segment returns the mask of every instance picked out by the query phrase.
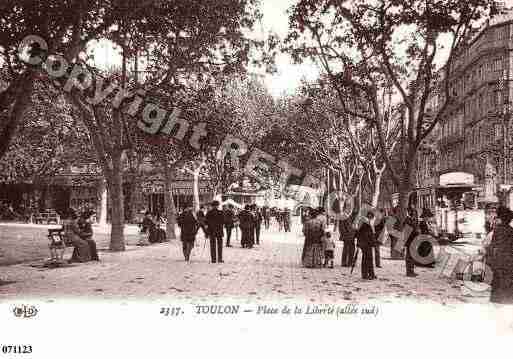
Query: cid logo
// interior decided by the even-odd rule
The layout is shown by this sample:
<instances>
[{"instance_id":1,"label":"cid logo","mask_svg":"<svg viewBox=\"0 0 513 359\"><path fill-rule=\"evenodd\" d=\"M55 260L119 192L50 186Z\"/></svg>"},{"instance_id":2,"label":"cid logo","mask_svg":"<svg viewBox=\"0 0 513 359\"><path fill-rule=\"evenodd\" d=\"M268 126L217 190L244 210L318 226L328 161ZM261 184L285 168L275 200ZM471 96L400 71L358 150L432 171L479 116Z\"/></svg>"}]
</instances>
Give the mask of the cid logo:
<instances>
[{"instance_id":1,"label":"cid logo","mask_svg":"<svg viewBox=\"0 0 513 359\"><path fill-rule=\"evenodd\" d=\"M35 306L22 305L20 306L15 306L13 309L13 313L15 317L22 318L29 318L37 316L38 310Z\"/></svg>"}]
</instances>

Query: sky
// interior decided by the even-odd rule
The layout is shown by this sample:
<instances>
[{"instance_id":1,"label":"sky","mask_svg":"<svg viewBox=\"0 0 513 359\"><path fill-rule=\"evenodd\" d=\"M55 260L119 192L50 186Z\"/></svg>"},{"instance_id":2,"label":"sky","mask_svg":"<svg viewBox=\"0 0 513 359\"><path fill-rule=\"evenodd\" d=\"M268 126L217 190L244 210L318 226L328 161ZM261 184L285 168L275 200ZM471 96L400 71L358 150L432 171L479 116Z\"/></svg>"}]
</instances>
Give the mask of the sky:
<instances>
[{"instance_id":1,"label":"sky","mask_svg":"<svg viewBox=\"0 0 513 359\"><path fill-rule=\"evenodd\" d=\"M293 64L291 58L286 54L279 54L276 59L277 73L272 75L266 75L264 81L269 91L273 96L277 97L283 94L290 94L294 92L299 85L302 78L313 80L317 77L320 71L318 65L311 63L307 63L299 65ZM288 8L299 0L261 0L262 6L263 18L261 26L256 26L256 36L260 36L265 35L271 31L277 34L282 39L286 36L288 29L288 17L286 13ZM98 43L94 48L96 64L101 67L107 67L113 62L121 63L119 53L113 49L109 42L106 40ZM513 7L513 0L506 0L506 6Z\"/></svg>"},{"instance_id":2,"label":"sky","mask_svg":"<svg viewBox=\"0 0 513 359\"><path fill-rule=\"evenodd\" d=\"M272 75L266 75L264 81L269 91L273 96L277 97L285 93L293 93L300 83L300 80L304 77L311 80L315 79L319 72L318 67L313 64L294 65L288 55L281 54L276 57L277 73ZM263 19L261 25L256 26L257 36L264 35L270 31L275 33L282 38L286 36L288 28L288 17L285 11L298 0L262 0L262 5ZM96 65L102 68L107 68L117 63L121 63L121 57L118 51L113 48L109 40L103 40L93 44L91 51L94 55Z\"/></svg>"}]
</instances>

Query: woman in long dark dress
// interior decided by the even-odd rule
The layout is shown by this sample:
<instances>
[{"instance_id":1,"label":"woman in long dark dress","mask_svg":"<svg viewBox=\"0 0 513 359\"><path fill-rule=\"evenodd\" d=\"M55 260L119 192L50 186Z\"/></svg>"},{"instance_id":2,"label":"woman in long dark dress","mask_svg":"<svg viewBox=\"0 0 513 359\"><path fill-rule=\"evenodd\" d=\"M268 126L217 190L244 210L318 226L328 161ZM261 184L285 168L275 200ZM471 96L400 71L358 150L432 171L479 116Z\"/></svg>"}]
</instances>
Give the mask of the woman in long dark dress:
<instances>
[{"instance_id":1,"label":"woman in long dark dress","mask_svg":"<svg viewBox=\"0 0 513 359\"><path fill-rule=\"evenodd\" d=\"M322 240L324 233L323 220L318 218L319 211L313 210L312 212L311 219L307 220L304 226L305 242L302 257L302 263L304 267L311 268L321 268L323 263L323 245Z\"/></svg>"},{"instance_id":2,"label":"woman in long dark dress","mask_svg":"<svg viewBox=\"0 0 513 359\"><path fill-rule=\"evenodd\" d=\"M80 237L87 242L89 246L91 256L91 260L99 261L99 258L96 243L93 239L93 233L91 221L92 212L87 211L83 213L77 223L79 227L81 233Z\"/></svg>"},{"instance_id":3,"label":"woman in long dark dress","mask_svg":"<svg viewBox=\"0 0 513 359\"><path fill-rule=\"evenodd\" d=\"M505 304L513 304L513 229L510 225L513 219L513 212L502 206L497 209L497 216L501 223L496 223L491 243L488 247L488 263L492 271L493 275L491 286L491 292L490 301L494 303Z\"/></svg>"},{"instance_id":4,"label":"woman in long dark dress","mask_svg":"<svg viewBox=\"0 0 513 359\"><path fill-rule=\"evenodd\" d=\"M91 260L91 256L90 249L89 245L87 241L81 238L82 233L77 223L77 216L74 211L70 211L68 219L64 221L63 225L64 233L66 241L72 243L74 250L71 258L69 261L70 263L77 262L86 262Z\"/></svg>"}]
</instances>

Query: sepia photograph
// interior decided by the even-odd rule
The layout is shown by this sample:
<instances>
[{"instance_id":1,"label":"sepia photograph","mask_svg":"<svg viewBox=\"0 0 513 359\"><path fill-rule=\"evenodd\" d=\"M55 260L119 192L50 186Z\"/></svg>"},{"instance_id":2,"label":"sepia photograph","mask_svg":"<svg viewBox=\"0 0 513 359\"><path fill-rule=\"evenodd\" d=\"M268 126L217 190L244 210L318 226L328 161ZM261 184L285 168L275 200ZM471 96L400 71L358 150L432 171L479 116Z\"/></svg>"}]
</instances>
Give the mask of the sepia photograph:
<instances>
[{"instance_id":1,"label":"sepia photograph","mask_svg":"<svg viewBox=\"0 0 513 359\"><path fill-rule=\"evenodd\" d=\"M467 357L483 357L502 347L510 351L513 334L513 0L0 0L0 358L127 356L168 357L175 345L183 345L185 354L263 357L267 352L282 356L381 355L432 357L436 352ZM438 339L440 347L425 346Z\"/></svg>"}]
</instances>

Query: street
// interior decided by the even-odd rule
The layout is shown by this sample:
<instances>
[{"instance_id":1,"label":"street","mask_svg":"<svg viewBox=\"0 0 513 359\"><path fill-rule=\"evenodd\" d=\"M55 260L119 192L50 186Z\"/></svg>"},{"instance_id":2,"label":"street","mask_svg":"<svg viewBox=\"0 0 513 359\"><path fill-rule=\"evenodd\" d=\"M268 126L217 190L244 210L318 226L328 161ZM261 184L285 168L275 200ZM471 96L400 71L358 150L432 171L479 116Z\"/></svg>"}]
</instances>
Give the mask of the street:
<instances>
[{"instance_id":1,"label":"street","mask_svg":"<svg viewBox=\"0 0 513 359\"><path fill-rule=\"evenodd\" d=\"M240 239L233 241L233 248L223 248L224 264L210 264L208 244L202 234L199 235L189 263L184 262L180 240L143 247L135 246L137 237L132 229L128 231L127 251L115 253L106 251L107 243L105 234L98 235L101 263L91 262L53 269L30 266L42 261L31 261L2 267L1 280L12 283L0 286L0 300L31 298L50 300L57 298L82 298L128 300L158 300L167 299L193 301L212 301L230 299L250 301L261 300L300 300L316 302L373 301L391 302L408 300L425 303L454 304L470 302L484 303L488 302L488 293L468 293L462 290L462 282L440 277L441 271L437 268L418 268L419 278L407 278L404 274L404 260L389 260L388 248L382 248L383 268L375 270L379 280L365 281L361 279L359 263L351 275L350 268L340 268L342 242L337 241L334 269L309 269L301 267L300 262L303 238L299 225L295 223L291 233L278 232L273 226L270 231L262 230L261 245L251 249L240 249ZM42 237L34 241L41 247L46 244L46 238ZM69 258L72 249L68 249L65 255Z\"/></svg>"}]
</instances>

